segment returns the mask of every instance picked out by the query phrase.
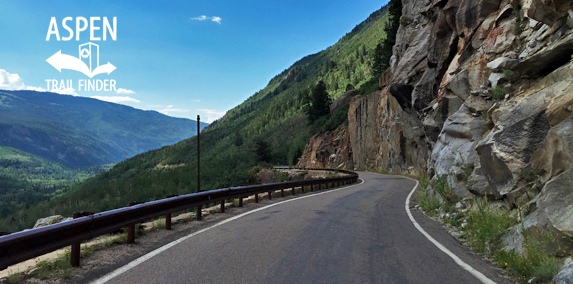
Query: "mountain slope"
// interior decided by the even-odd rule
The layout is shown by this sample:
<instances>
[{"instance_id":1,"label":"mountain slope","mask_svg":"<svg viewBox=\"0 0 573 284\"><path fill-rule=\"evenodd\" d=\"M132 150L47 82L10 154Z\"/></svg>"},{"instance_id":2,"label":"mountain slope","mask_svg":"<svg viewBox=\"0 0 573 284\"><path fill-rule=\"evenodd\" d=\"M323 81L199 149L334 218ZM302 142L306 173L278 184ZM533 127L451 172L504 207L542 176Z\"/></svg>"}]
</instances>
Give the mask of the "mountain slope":
<instances>
[{"instance_id":1,"label":"mountain slope","mask_svg":"<svg viewBox=\"0 0 573 284\"><path fill-rule=\"evenodd\" d=\"M71 182L77 182L111 168L111 165L94 166L87 169L70 169L58 163L9 147L0 146L0 218L3 218L15 210L25 208L38 203L43 200L47 200L55 195L63 193L63 189Z\"/></svg>"},{"instance_id":2,"label":"mountain slope","mask_svg":"<svg viewBox=\"0 0 573 284\"><path fill-rule=\"evenodd\" d=\"M201 133L201 190L255 183L254 174L260 162L255 150L262 140L270 146L270 162L275 164L296 163L310 136L316 132L335 128L346 123L345 106L340 107L342 115L330 115L309 126L303 111L306 97L319 80L327 81L327 90L333 100L344 93L348 84L363 88L372 86L372 76L369 68L376 44L384 37L383 27L387 21L386 9L382 8L374 13L366 20L332 46L316 54L306 56L272 79L267 86L227 113L224 117L210 125ZM21 211L0 222L0 228L13 230L27 227L47 212L68 215L75 211L101 211L126 206L129 201L147 201L162 198L166 195L188 193L197 191L196 172L197 141L194 137L175 144L141 154L119 163L111 170L89 179L73 188L70 193L26 210ZM375 88L379 83L376 77L374 81Z\"/></svg>"},{"instance_id":3,"label":"mountain slope","mask_svg":"<svg viewBox=\"0 0 573 284\"><path fill-rule=\"evenodd\" d=\"M45 92L25 91L12 91L0 90L0 145L11 147L58 162L73 168L118 162L134 155L180 141L196 134L196 122L188 119L170 117L154 111L144 111L125 106L89 98L68 96Z\"/></svg>"}]
</instances>

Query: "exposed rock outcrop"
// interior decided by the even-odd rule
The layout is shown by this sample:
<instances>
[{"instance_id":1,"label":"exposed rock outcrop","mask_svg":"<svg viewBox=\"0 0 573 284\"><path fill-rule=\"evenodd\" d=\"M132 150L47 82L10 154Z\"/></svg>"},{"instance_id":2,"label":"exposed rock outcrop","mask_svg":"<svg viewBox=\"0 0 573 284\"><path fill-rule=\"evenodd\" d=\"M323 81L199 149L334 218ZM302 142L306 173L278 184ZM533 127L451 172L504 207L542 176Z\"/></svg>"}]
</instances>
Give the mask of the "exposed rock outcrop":
<instances>
[{"instance_id":1,"label":"exposed rock outcrop","mask_svg":"<svg viewBox=\"0 0 573 284\"><path fill-rule=\"evenodd\" d=\"M562 238L557 242L560 249L573 249L573 193L573 62L573 1L517 0L402 0L403 10L389 71L379 80L383 90L364 96L356 96L350 100L347 129L348 143L311 146L318 141L333 140L327 135L313 137L301 162L306 165L324 148L330 156L342 145L351 156L343 166L358 168L384 169L399 172L415 170L426 171L431 175L445 176L454 195L462 199L472 195L487 196L508 208L526 208L523 218L524 228L532 234L545 232ZM520 251L522 243L521 227L515 226L504 240L506 248ZM323 154L320 164L328 165Z\"/></svg>"},{"instance_id":2,"label":"exposed rock outcrop","mask_svg":"<svg viewBox=\"0 0 573 284\"><path fill-rule=\"evenodd\" d=\"M318 134L311 138L309 142L306 146L297 166L304 168L348 168L353 169L354 167L352 156L353 156L352 149L350 145L350 140L347 127L342 127L335 131Z\"/></svg>"}]
</instances>

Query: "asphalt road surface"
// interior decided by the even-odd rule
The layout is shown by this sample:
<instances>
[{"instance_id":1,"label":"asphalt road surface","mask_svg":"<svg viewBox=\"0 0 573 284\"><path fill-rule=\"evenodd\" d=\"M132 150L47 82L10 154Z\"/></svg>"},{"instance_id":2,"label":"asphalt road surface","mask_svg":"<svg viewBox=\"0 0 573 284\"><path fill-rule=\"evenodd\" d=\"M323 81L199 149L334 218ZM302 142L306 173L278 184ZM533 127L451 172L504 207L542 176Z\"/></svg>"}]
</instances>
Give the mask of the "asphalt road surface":
<instances>
[{"instance_id":1,"label":"asphalt road surface","mask_svg":"<svg viewBox=\"0 0 573 284\"><path fill-rule=\"evenodd\" d=\"M405 178L367 173L359 173L363 183L299 199L292 199L240 217L194 235L132 267L125 267L106 283L347 283L484 283L459 265L418 230L409 218L405 209L405 200L417 182ZM500 271L487 262L471 252L443 230L440 224L427 218L419 212L412 210L413 217L427 233L467 264L497 283L513 283L500 275Z\"/></svg>"}]
</instances>

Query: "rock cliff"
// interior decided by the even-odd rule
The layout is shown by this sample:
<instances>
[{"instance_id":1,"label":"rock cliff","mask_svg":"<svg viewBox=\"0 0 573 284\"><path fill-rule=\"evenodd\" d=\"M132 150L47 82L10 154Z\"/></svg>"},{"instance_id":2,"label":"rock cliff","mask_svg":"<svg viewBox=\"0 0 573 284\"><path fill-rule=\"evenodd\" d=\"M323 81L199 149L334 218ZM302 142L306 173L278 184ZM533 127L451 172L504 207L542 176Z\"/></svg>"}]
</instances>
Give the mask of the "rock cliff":
<instances>
[{"instance_id":1,"label":"rock cliff","mask_svg":"<svg viewBox=\"0 0 573 284\"><path fill-rule=\"evenodd\" d=\"M312 167L316 165L331 167L363 168L401 172L425 171L432 175L446 176L453 193L460 199L475 195L503 201L508 209L527 206L524 222L529 227L557 232L571 238L573 234L573 114L573 0L402 0L403 9L389 70L380 80L381 90L366 96L355 96L350 100L347 127L332 133L323 133L312 138L298 166ZM513 241L507 241L508 246L521 245Z\"/></svg>"}]
</instances>

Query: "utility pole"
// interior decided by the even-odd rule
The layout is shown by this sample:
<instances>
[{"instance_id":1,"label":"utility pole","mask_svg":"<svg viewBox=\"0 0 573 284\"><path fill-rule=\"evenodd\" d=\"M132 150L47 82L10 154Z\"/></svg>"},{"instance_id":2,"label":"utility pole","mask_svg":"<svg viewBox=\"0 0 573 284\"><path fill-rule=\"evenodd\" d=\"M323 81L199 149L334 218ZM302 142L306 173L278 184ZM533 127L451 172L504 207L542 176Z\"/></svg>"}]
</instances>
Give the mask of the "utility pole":
<instances>
[{"instance_id":1,"label":"utility pole","mask_svg":"<svg viewBox=\"0 0 573 284\"><path fill-rule=\"evenodd\" d=\"M201 191L200 182L200 130L201 132L200 125L200 115L197 115L197 192L199 192Z\"/></svg>"}]
</instances>

